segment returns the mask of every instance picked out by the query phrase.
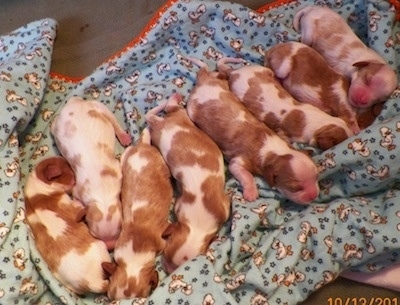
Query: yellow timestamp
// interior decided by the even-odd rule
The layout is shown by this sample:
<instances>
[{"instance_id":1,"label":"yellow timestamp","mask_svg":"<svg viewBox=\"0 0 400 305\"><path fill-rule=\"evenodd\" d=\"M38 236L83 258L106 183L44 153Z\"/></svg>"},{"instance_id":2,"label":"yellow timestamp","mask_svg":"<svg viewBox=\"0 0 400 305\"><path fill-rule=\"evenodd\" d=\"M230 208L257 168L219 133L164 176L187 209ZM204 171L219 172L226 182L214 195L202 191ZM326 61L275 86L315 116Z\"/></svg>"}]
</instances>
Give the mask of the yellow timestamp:
<instances>
[{"instance_id":1,"label":"yellow timestamp","mask_svg":"<svg viewBox=\"0 0 400 305\"><path fill-rule=\"evenodd\" d=\"M393 298L387 297L383 298L377 297L368 298L360 297L350 297L346 298L336 297L332 297L327 300L328 305L400 305L399 299L395 297Z\"/></svg>"}]
</instances>

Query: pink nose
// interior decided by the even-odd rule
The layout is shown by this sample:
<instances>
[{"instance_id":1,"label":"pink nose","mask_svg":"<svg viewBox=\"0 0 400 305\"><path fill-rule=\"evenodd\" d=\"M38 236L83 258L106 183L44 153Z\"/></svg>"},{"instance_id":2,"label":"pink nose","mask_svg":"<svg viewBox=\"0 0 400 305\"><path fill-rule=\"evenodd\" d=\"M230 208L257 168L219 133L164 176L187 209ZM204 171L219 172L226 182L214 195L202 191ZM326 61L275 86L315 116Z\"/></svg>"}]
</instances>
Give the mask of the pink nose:
<instances>
[{"instance_id":1,"label":"pink nose","mask_svg":"<svg viewBox=\"0 0 400 305\"><path fill-rule=\"evenodd\" d=\"M364 92L361 92L357 91L359 92L354 92L351 96L351 100L354 105L357 106L363 106L368 105L369 101L370 98L368 94Z\"/></svg>"},{"instance_id":2,"label":"pink nose","mask_svg":"<svg viewBox=\"0 0 400 305\"><path fill-rule=\"evenodd\" d=\"M302 203L306 204L311 202L317 198L319 194L319 189L318 188L314 188L307 190L303 195L301 199L302 199Z\"/></svg>"},{"instance_id":3,"label":"pink nose","mask_svg":"<svg viewBox=\"0 0 400 305\"><path fill-rule=\"evenodd\" d=\"M113 250L115 246L116 242L116 240L104 240L104 244L105 243L108 250Z\"/></svg>"}]
</instances>

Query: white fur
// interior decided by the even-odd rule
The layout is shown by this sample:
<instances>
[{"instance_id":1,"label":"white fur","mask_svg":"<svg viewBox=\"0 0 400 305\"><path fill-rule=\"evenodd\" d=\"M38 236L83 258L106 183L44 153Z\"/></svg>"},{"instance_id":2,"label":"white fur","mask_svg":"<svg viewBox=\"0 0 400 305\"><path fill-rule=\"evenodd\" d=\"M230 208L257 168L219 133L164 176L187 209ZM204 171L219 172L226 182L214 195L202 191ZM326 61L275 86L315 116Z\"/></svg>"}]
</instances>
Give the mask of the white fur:
<instances>
[{"instance_id":1,"label":"white fur","mask_svg":"<svg viewBox=\"0 0 400 305\"><path fill-rule=\"evenodd\" d=\"M103 292L104 288L104 280L100 281L94 279L103 279L104 275L103 269L101 267L101 263L110 261L110 257L103 242L99 241L91 243L89 250L83 254L78 252L74 248L66 255L62 258L59 267L55 272L55 275L59 277L63 277L67 282L66 286L72 290L74 290L76 285L87 285L90 291L97 292Z\"/></svg>"},{"instance_id":2,"label":"white fur","mask_svg":"<svg viewBox=\"0 0 400 305\"><path fill-rule=\"evenodd\" d=\"M300 136L291 133L282 126L282 129L292 142L298 142L316 145L316 141L314 137L316 131L322 127L328 125L335 125L343 129L346 133L348 137L354 134L347 124L340 118L331 116L322 111L318 108L309 104L298 103L291 95L287 93L283 87L279 87L277 82L274 83L260 80L257 85L261 88L260 94L250 103L257 103L262 110L253 114L259 119L264 121L264 116L269 113L273 113L280 119L283 113L288 113L294 110L299 110L305 115L306 121L305 128ZM230 90L247 106L249 106L245 98L246 93L254 88L248 85L250 80L255 78L257 73L262 73L271 69L258 65L245 66L229 72L230 77L235 80L230 82ZM219 69L227 71L224 61L230 59L222 59L218 65ZM286 96L282 97L282 92L286 92ZM268 126L268 122L265 122Z\"/></svg>"},{"instance_id":3,"label":"white fur","mask_svg":"<svg viewBox=\"0 0 400 305\"><path fill-rule=\"evenodd\" d=\"M55 181L46 183L39 179L35 169L29 176L25 185L24 192L26 200L26 217L36 241L40 240L37 246L40 253L48 264L55 277L65 286L76 293L83 294L88 292L101 293L106 291L109 282L104 277L103 270L101 266L102 262L112 262L105 244L101 241L91 236L88 229L84 223L77 223L73 215L79 211L81 205L72 200L66 192L71 190L73 184L62 184ZM65 254L59 258L53 251L61 251ZM77 243L77 239L82 245L77 249L71 245ZM82 254L82 249L87 247L86 251ZM51 159L63 159L60 157L55 157Z\"/></svg>"},{"instance_id":4,"label":"white fur","mask_svg":"<svg viewBox=\"0 0 400 305\"><path fill-rule=\"evenodd\" d=\"M332 10L326 7L314 6L306 6L298 11L294 16L293 25L296 31L301 32L301 41L317 50L337 72L347 77L351 82L349 93L350 101L355 107L366 108L378 102L383 102L390 96L397 86L397 76L393 69L389 66L380 54L365 45L353 31L344 19L338 14ZM371 68L367 66L360 68L355 67L354 64L360 62L379 63L383 66L377 71L372 70L371 80L367 83L363 77Z\"/></svg>"},{"instance_id":5,"label":"white fur","mask_svg":"<svg viewBox=\"0 0 400 305\"><path fill-rule=\"evenodd\" d=\"M45 226L49 235L56 240L57 238L62 237L65 233L68 227L68 226L64 220L54 212L49 210L38 209L35 214L35 216L30 218L31 219L30 223L32 223L41 224Z\"/></svg>"},{"instance_id":6,"label":"white fur","mask_svg":"<svg viewBox=\"0 0 400 305\"><path fill-rule=\"evenodd\" d=\"M258 175L270 178L271 186L277 181L276 177L282 178L277 168L283 164L289 168L291 166L296 169L295 175L302 174L301 183L303 183L301 192L289 192L285 190L284 179L280 179L278 183L283 183L276 187L290 199L299 203L306 204L317 197L319 189L317 181L317 170L315 164L308 156L289 147L287 143L265 125L254 117L228 88L228 83L223 76L210 72L204 63L193 61L201 67L198 73L196 86L192 91L188 99L187 111L190 118L215 141L223 152L229 164L229 170L242 186L243 198L249 201L254 201L259 195L254 175ZM276 152L278 160L292 156L291 161L279 162L278 166L268 161L267 156ZM300 163L303 167L299 166L293 166ZM292 177L292 183L297 177ZM217 120L214 116L219 116ZM306 172L307 178L303 173Z\"/></svg>"},{"instance_id":7,"label":"white fur","mask_svg":"<svg viewBox=\"0 0 400 305\"><path fill-rule=\"evenodd\" d=\"M223 157L221 152L216 145L206 134L199 130L189 118L185 110L180 108L178 104L181 99L180 95L172 95L167 103L151 109L145 117L149 125L153 143L158 147L169 167L172 175L178 182L182 195L177 198L175 205L175 212L178 224L183 224L189 227L189 233L174 229L167 240L167 244L164 253L164 267L168 273L186 261L191 259L205 250L209 242L205 239L215 234L223 222L228 218L230 203L224 191L225 178ZM214 191L215 194L210 194L217 199L215 209L220 212L223 208L224 215L219 215L224 219L218 219L214 216L211 205L204 202L207 195L203 183L213 176L221 188ZM218 163L218 168L212 169L207 165L200 166L196 159L208 160L212 164ZM194 156L191 163L175 157L177 156L184 158L189 154ZM187 146L185 142L194 137L198 144ZM175 237L183 235L185 240L182 244L175 242ZM163 110L167 111L165 118L158 117L158 113ZM185 202L188 194L190 195L190 202ZM175 223L168 228L177 228ZM204 147L199 143L205 143Z\"/></svg>"},{"instance_id":8,"label":"white fur","mask_svg":"<svg viewBox=\"0 0 400 305\"><path fill-rule=\"evenodd\" d=\"M120 193L122 176L119 162L114 156L115 137L123 140L123 145L130 144L130 138L119 125L116 119L106 106L96 101L86 101L78 97L72 97L66 103L52 125L51 130L61 154L68 160L76 175L76 185L72 194L88 208L86 220L93 235L109 243L111 249L119 234L121 225L121 212ZM91 212L97 209L102 213L101 220L93 220ZM102 172L111 170L115 173L111 175ZM109 213L112 206L114 206L113 213Z\"/></svg>"}]
</instances>

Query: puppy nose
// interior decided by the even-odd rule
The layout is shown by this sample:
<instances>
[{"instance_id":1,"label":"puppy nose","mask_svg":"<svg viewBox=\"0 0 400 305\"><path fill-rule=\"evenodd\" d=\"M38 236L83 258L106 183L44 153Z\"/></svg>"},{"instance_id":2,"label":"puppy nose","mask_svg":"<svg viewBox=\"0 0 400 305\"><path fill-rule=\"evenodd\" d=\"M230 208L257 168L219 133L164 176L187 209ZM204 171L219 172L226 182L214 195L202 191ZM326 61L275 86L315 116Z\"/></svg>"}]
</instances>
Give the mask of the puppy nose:
<instances>
[{"instance_id":1,"label":"puppy nose","mask_svg":"<svg viewBox=\"0 0 400 305\"><path fill-rule=\"evenodd\" d=\"M108 250L113 250L115 248L116 240L104 240L104 244L105 243Z\"/></svg>"},{"instance_id":2,"label":"puppy nose","mask_svg":"<svg viewBox=\"0 0 400 305\"><path fill-rule=\"evenodd\" d=\"M310 189L305 192L302 197L302 200L304 204L310 203L311 202L317 198L319 194L319 188L315 187L315 188Z\"/></svg>"}]
</instances>

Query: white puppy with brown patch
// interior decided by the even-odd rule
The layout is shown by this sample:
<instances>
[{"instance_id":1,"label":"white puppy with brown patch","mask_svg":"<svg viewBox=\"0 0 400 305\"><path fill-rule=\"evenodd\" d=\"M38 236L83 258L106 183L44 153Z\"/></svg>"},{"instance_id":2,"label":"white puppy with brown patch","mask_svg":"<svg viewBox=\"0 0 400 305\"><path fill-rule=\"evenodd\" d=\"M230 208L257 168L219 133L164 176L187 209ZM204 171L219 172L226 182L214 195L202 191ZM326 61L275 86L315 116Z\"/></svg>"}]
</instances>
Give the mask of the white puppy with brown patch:
<instances>
[{"instance_id":1,"label":"white puppy with brown patch","mask_svg":"<svg viewBox=\"0 0 400 305\"><path fill-rule=\"evenodd\" d=\"M265 52L264 65L270 68L286 90L299 102L306 103L313 105L332 116L336 116L342 118L351 128L354 133L358 133L360 129L357 122L357 113L355 109L349 102L348 98L349 80L342 75L334 71L320 54L312 48L305 44L298 42L292 41L274 45Z\"/></svg>"},{"instance_id":2,"label":"white puppy with brown patch","mask_svg":"<svg viewBox=\"0 0 400 305\"><path fill-rule=\"evenodd\" d=\"M349 96L350 102L353 106L361 108L369 107L376 103L385 101L392 94L396 87L398 82L396 72L385 61L378 53L364 44L340 15L327 7L313 6L306 6L298 11L294 16L293 25L296 31L301 33L301 41L318 51L335 70L346 77L351 81L349 91Z\"/></svg>"},{"instance_id":3,"label":"white puppy with brown patch","mask_svg":"<svg viewBox=\"0 0 400 305\"><path fill-rule=\"evenodd\" d=\"M254 175L262 176L269 185L277 189L282 195L299 204L308 204L318 196L319 192L317 167L308 155L294 149L263 123L254 117L251 113L230 90L225 74L216 72L209 72L207 66L199 60L190 59L201 67L197 75L197 82L188 99L187 110L192 121L210 136L218 145L229 162L229 169L235 178L240 182L243 189L243 197L250 202L257 199L259 195Z\"/></svg>"},{"instance_id":4,"label":"white puppy with brown patch","mask_svg":"<svg viewBox=\"0 0 400 305\"><path fill-rule=\"evenodd\" d=\"M156 256L164 250L165 242L162 235L168 225L169 212L173 194L173 190L170 178L170 172L158 149L150 144L150 135L148 129L144 129L140 139L136 145L128 147L122 155L121 160L123 178L121 196L123 219L121 232L114 249L114 256L115 264L104 264L103 266L111 275L108 296L111 300L117 300L136 297L147 297L158 284L158 274L155 268Z\"/></svg>"},{"instance_id":5,"label":"white puppy with brown patch","mask_svg":"<svg viewBox=\"0 0 400 305\"><path fill-rule=\"evenodd\" d=\"M61 153L67 160L75 172L76 180L76 185L73 190L73 196L80 201L86 208L86 221L93 236L106 242L109 249L112 249L121 229L121 207L120 196L122 176L119 161L114 157L115 135L123 145L130 145L131 137L123 130L110 110L104 105L97 101L86 101L79 97L72 97L67 102L51 126L51 130L58 148Z\"/></svg>"},{"instance_id":6,"label":"white puppy with brown patch","mask_svg":"<svg viewBox=\"0 0 400 305\"><path fill-rule=\"evenodd\" d=\"M260 65L248 65L235 69L228 66L227 63L239 63L244 61L239 58L223 58L217 62L218 70L226 73L229 77L229 88L249 110L258 119L263 122L274 131L288 138L290 142L306 143L319 148L325 150L341 142L354 134L348 125L340 118L329 115L318 108L310 104L300 103L296 100L284 89L276 78L271 69Z\"/></svg>"},{"instance_id":7,"label":"white puppy with brown patch","mask_svg":"<svg viewBox=\"0 0 400 305\"><path fill-rule=\"evenodd\" d=\"M200 254L205 253L211 241L224 222L228 219L230 210L230 201L225 191L225 176L223 155L216 144L205 133L195 126L188 116L185 109L178 105L183 98L178 94L174 94L169 98L167 103L161 104L149 111L146 115L146 120L149 126L152 142L160 151L170 169L172 175L177 181L179 192L175 205L176 222L172 223L165 231L163 235L166 239L166 244L163 255L163 265L166 271L170 273L182 264ZM163 109L166 113L164 117L157 116Z\"/></svg>"},{"instance_id":8,"label":"white puppy with brown patch","mask_svg":"<svg viewBox=\"0 0 400 305\"><path fill-rule=\"evenodd\" d=\"M104 242L93 237L84 223L75 221L82 208L81 204L71 199L69 195L75 184L75 178L72 169L63 157L50 157L39 162L27 179L24 190L26 207L26 214L27 220L33 234L35 243L38 250L43 257L50 270L61 283L77 294L96 293L102 293L106 292L109 282L104 273L102 267L103 262L111 263L111 259Z\"/></svg>"}]
</instances>

